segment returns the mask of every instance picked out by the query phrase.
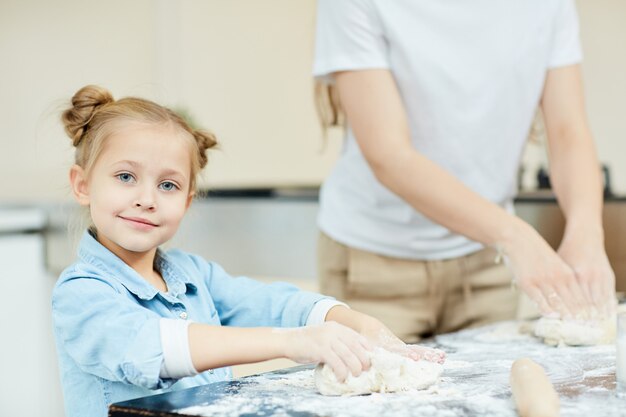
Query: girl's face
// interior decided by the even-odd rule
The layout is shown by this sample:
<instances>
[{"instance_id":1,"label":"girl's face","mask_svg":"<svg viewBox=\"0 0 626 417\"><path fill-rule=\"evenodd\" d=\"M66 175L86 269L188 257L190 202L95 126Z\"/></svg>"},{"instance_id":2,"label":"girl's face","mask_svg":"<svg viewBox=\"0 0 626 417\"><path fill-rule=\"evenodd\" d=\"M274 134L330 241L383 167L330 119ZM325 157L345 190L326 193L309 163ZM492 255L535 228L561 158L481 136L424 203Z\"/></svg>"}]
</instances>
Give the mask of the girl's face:
<instances>
[{"instance_id":1,"label":"girl's face","mask_svg":"<svg viewBox=\"0 0 626 417\"><path fill-rule=\"evenodd\" d=\"M191 201L193 193L190 189L191 163L192 156L190 146L181 133L170 127L148 125L135 123L127 125L108 138L88 178L84 178L84 172L78 165L72 168L71 177L75 195L81 205L88 206L101 243L122 259L154 251L157 247L170 239L175 233Z\"/></svg>"}]
</instances>

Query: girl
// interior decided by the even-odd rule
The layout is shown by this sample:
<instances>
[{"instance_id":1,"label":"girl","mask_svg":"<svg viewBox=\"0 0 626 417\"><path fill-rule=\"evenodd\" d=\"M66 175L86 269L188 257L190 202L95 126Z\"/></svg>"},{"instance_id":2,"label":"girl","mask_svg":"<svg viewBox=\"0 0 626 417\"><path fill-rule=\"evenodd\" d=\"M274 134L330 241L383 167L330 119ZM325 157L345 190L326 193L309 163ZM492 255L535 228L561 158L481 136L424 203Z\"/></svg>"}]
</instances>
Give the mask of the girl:
<instances>
[{"instance_id":1,"label":"girl","mask_svg":"<svg viewBox=\"0 0 626 417\"><path fill-rule=\"evenodd\" d=\"M417 347L407 347L377 320L354 311L328 297L303 291L283 283L265 285L246 278L231 278L219 265L178 250L165 251L158 248L174 235L193 198L196 175L207 163L206 150L216 145L214 135L194 129L169 109L139 98L126 98L115 101L107 90L94 86L86 86L73 95L72 106L61 115L66 131L76 149L76 163L70 170L71 190L79 204L89 209L92 225L84 234L79 245L77 261L62 273L54 289L52 301L54 324L67 416L105 416L110 403L169 390L181 389L231 378L229 365L247 363L282 357L302 363L323 362L330 365L340 380L349 374L358 375L369 366L368 352L374 344L382 344L416 358L427 356L442 360L440 353Z\"/></svg>"}]
</instances>

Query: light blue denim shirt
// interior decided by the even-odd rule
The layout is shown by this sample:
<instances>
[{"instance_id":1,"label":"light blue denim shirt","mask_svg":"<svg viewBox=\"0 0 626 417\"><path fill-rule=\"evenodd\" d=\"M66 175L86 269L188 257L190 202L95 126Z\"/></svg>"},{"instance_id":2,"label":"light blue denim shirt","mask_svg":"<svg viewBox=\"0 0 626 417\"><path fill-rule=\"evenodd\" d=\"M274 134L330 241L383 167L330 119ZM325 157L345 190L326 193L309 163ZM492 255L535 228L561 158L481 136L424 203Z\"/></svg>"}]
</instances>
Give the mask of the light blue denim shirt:
<instances>
[{"instance_id":1,"label":"light blue denim shirt","mask_svg":"<svg viewBox=\"0 0 626 417\"><path fill-rule=\"evenodd\" d=\"M160 338L159 321L163 318L185 319L213 325L249 327L263 326L280 327L304 326L315 303L324 297L318 294L302 291L291 285L283 283L264 284L244 277L232 278L217 264L178 250L158 251L155 263L167 285L168 293L158 291L131 268L97 241L90 233L86 231L79 245L78 261L63 271L53 291L52 302L54 329L67 417L105 417L110 403L226 380L232 377L231 368L220 368L177 380L159 378L163 355Z\"/></svg>"}]
</instances>

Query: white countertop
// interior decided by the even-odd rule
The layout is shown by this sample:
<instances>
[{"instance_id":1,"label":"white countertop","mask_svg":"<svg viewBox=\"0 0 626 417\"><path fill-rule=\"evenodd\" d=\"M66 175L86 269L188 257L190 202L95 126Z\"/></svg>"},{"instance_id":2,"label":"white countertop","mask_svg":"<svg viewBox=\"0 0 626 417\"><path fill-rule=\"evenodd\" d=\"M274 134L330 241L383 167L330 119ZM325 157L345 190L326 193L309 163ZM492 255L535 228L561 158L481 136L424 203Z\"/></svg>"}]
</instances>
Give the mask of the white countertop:
<instances>
[{"instance_id":1,"label":"white countertop","mask_svg":"<svg viewBox=\"0 0 626 417\"><path fill-rule=\"evenodd\" d=\"M47 214L45 210L41 208L29 207L0 207L0 233L16 233L41 230L47 225Z\"/></svg>"}]
</instances>

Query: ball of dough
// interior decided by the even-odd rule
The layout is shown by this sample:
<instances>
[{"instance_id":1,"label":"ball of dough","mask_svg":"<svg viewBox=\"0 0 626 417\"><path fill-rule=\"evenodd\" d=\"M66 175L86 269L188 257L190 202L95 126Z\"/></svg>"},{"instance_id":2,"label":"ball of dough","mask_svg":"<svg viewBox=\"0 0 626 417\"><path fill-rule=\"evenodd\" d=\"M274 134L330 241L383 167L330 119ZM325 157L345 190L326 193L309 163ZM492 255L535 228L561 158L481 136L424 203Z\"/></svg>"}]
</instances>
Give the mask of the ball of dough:
<instances>
[{"instance_id":1,"label":"ball of dough","mask_svg":"<svg viewBox=\"0 0 626 417\"><path fill-rule=\"evenodd\" d=\"M616 321L615 317L610 319L598 320L566 320L542 317L537 321L534 331L535 335L543 339L544 343L551 345L588 346L611 343L615 341L616 325Z\"/></svg>"},{"instance_id":2,"label":"ball of dough","mask_svg":"<svg viewBox=\"0 0 626 417\"><path fill-rule=\"evenodd\" d=\"M315 371L315 383L318 390L321 394L334 396L341 395L358 395L376 392L380 393L402 391L414 389L425 389L437 382L443 370L443 365L424 360L416 361L398 354L377 347L371 354L371 366L369 370L363 372L357 378L351 375L343 382L339 382L330 367L325 364L319 364Z\"/></svg>"}]
</instances>

